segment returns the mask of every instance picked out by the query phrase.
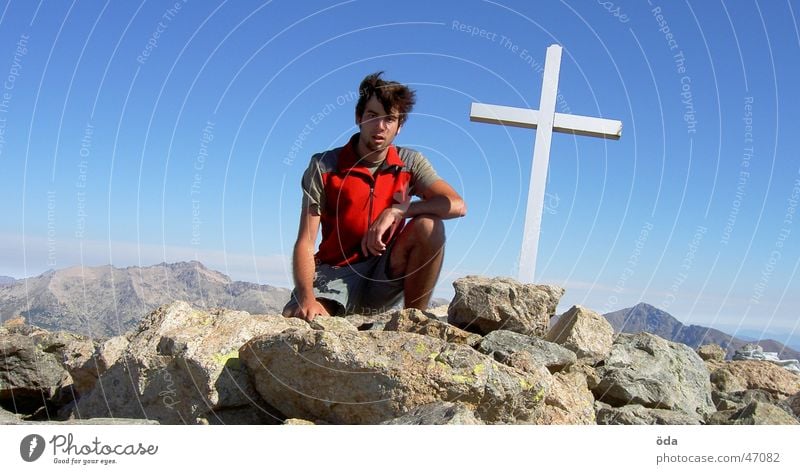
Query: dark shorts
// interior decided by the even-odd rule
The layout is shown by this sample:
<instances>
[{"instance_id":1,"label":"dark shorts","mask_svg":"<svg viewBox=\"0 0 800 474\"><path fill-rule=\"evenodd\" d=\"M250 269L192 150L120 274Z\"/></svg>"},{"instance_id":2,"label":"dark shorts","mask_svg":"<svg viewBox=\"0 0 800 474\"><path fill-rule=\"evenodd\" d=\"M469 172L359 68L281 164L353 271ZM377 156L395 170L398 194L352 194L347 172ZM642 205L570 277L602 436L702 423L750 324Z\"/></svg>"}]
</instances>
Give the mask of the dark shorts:
<instances>
[{"instance_id":1,"label":"dark shorts","mask_svg":"<svg viewBox=\"0 0 800 474\"><path fill-rule=\"evenodd\" d=\"M331 302L326 306L335 306L335 316L347 314L377 314L388 310L402 303L404 278L392 279L389 275L389 260L391 252L391 248L381 256L375 256L354 264L339 267L325 264L317 265L313 286L316 298L324 303ZM289 301L284 308L284 313L298 304L293 290Z\"/></svg>"}]
</instances>

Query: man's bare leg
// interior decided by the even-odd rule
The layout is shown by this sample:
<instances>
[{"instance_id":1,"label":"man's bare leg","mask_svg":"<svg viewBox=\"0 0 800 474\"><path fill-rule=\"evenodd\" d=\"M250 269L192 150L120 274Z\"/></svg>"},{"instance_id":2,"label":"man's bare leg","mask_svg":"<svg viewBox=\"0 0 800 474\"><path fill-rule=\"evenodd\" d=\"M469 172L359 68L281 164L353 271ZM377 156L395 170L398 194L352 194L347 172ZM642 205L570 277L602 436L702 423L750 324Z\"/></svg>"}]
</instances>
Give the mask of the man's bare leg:
<instances>
[{"instance_id":1,"label":"man's bare leg","mask_svg":"<svg viewBox=\"0 0 800 474\"><path fill-rule=\"evenodd\" d=\"M419 215L412 219L403 229L394 245L390 258L390 271L392 277L404 276L404 307L426 310L432 296L432 292L438 279L443 260L445 239L444 224L440 218L430 215Z\"/></svg>"}]
</instances>

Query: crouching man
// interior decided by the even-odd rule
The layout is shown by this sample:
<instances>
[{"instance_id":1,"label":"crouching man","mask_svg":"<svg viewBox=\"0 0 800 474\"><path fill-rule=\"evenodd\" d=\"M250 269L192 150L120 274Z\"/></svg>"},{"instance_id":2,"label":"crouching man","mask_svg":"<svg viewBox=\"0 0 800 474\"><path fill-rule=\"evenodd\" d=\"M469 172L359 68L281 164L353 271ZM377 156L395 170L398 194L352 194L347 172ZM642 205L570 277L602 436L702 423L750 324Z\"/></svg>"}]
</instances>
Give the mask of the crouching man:
<instances>
[{"instance_id":1,"label":"crouching man","mask_svg":"<svg viewBox=\"0 0 800 474\"><path fill-rule=\"evenodd\" d=\"M293 253L294 291L282 314L310 321L318 316L377 313L389 309L402 299L406 308L426 309L441 270L444 253L445 234L442 220L465 216L465 202L450 185L439 177L427 159L417 151L393 145L415 102L415 92L398 82L382 80L380 72L365 77L360 86L354 119L360 130L344 146L314 155L302 179L303 199L298 234ZM314 248L321 223L322 239L316 255ZM411 202L411 195L421 198Z\"/></svg>"}]
</instances>

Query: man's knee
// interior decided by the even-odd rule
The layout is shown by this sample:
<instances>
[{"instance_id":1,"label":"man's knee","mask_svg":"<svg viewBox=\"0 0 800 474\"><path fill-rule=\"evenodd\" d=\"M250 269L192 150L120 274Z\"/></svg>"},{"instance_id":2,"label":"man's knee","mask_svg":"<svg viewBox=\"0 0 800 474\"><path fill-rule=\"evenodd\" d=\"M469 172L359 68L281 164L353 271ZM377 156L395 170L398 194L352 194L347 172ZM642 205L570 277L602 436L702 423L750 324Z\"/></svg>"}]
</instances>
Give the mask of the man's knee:
<instances>
[{"instance_id":1,"label":"man's knee","mask_svg":"<svg viewBox=\"0 0 800 474\"><path fill-rule=\"evenodd\" d=\"M435 247L440 247L444 245L445 239L445 231L444 224L441 218L431 215L420 215L413 218L409 224L411 232L412 231L414 239L417 243L425 243Z\"/></svg>"}]
</instances>

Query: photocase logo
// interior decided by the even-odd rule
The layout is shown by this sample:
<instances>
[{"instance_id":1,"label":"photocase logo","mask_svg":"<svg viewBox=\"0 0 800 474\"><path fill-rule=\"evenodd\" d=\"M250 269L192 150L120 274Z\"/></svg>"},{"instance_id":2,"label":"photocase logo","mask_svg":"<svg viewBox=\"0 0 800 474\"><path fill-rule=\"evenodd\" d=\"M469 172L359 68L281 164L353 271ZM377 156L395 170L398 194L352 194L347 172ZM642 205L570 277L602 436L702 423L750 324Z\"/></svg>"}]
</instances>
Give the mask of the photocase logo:
<instances>
[{"instance_id":1,"label":"photocase logo","mask_svg":"<svg viewBox=\"0 0 800 474\"><path fill-rule=\"evenodd\" d=\"M37 434L32 434L23 438L20 444L20 454L23 460L27 462L33 462L39 459L39 457L43 454L45 447L45 441L43 437Z\"/></svg>"}]
</instances>

